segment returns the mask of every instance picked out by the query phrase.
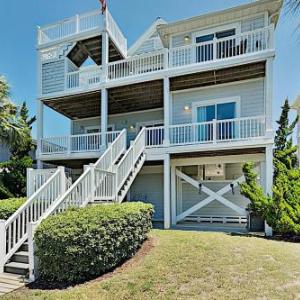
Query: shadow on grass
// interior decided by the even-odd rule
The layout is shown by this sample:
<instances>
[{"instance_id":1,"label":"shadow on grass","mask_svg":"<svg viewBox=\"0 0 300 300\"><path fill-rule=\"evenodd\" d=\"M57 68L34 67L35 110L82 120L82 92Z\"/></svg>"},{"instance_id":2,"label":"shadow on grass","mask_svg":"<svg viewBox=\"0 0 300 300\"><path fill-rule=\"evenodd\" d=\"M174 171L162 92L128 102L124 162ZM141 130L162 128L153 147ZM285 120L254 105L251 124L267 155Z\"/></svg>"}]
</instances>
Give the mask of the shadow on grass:
<instances>
[{"instance_id":1,"label":"shadow on grass","mask_svg":"<svg viewBox=\"0 0 300 300\"><path fill-rule=\"evenodd\" d=\"M285 235L275 234L275 235L271 237L267 237L262 234L254 233L237 233L231 232L233 233L229 233L229 235L234 236L247 237L260 238L266 240L277 241L281 242L294 243L300 243L300 236L294 235Z\"/></svg>"}]
</instances>

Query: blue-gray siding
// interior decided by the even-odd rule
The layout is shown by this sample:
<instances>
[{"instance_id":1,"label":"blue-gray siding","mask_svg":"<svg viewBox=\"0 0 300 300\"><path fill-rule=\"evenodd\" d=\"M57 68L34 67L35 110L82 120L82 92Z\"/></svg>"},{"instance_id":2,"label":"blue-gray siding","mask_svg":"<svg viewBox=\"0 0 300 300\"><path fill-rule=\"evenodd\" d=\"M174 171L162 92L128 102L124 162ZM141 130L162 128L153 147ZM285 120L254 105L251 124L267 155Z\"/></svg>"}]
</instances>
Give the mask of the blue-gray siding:
<instances>
[{"instance_id":1,"label":"blue-gray siding","mask_svg":"<svg viewBox=\"0 0 300 300\"><path fill-rule=\"evenodd\" d=\"M264 86L264 80L262 79L231 85L222 85L209 88L198 89L193 91L180 92L173 95L172 122L173 124L192 123L192 104L203 101L234 97L239 96L241 100L240 107L240 117L247 117L265 115ZM184 106L189 106L191 110L185 111Z\"/></svg>"},{"instance_id":2,"label":"blue-gray siding","mask_svg":"<svg viewBox=\"0 0 300 300\"><path fill-rule=\"evenodd\" d=\"M45 94L59 92L64 90L65 84L65 60L63 59L58 59L60 60L46 62L42 64L42 93Z\"/></svg>"}]
</instances>

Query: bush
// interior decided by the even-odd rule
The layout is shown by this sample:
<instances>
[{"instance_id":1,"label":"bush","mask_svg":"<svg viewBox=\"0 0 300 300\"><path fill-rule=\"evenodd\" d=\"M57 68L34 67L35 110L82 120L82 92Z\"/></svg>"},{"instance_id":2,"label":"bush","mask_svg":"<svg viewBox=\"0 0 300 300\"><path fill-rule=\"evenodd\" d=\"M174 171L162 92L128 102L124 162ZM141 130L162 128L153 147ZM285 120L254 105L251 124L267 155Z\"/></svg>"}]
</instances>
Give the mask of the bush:
<instances>
[{"instance_id":1,"label":"bush","mask_svg":"<svg viewBox=\"0 0 300 300\"><path fill-rule=\"evenodd\" d=\"M3 220L7 220L14 212L18 210L18 208L22 206L26 200L25 198L10 198L12 199L0 200L0 219Z\"/></svg>"},{"instance_id":2,"label":"bush","mask_svg":"<svg viewBox=\"0 0 300 300\"><path fill-rule=\"evenodd\" d=\"M151 221L153 213L153 206L148 204L140 203L125 203L123 204L101 205L91 206L84 208L71 209L58 215L50 217L44 221L38 228L35 235L35 239L37 248L36 253L39 263L39 271L42 279L53 282L76 283L98 276L114 268L127 259L133 256L146 238L152 226Z\"/></svg>"}]
</instances>

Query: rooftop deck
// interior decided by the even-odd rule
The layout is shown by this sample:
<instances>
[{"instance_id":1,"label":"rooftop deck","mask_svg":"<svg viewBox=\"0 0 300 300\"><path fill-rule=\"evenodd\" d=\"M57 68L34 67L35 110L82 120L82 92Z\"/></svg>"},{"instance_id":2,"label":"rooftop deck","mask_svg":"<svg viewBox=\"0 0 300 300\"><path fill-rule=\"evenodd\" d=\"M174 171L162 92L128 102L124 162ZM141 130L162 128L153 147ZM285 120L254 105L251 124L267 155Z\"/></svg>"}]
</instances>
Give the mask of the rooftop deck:
<instances>
[{"instance_id":1,"label":"rooftop deck","mask_svg":"<svg viewBox=\"0 0 300 300\"><path fill-rule=\"evenodd\" d=\"M98 33L106 29L107 29L115 44L119 49L124 56L128 55L127 54L127 40L124 36L121 30L117 24L108 10L107 9L103 16L100 10L96 10L85 14L77 15L73 17L65 19L55 23L41 27L38 27L38 47L47 46L54 43L58 43L62 41L70 39L74 39L82 34L87 35L94 32Z\"/></svg>"}]
</instances>

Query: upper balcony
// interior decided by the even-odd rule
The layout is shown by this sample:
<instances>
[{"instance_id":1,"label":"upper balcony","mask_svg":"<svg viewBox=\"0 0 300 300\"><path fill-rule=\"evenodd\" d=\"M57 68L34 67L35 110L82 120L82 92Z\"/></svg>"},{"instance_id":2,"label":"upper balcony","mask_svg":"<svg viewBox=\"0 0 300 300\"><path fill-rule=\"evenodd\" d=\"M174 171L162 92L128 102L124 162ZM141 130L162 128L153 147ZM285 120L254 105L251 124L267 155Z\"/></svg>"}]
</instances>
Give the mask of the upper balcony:
<instances>
[{"instance_id":1,"label":"upper balcony","mask_svg":"<svg viewBox=\"0 0 300 300\"><path fill-rule=\"evenodd\" d=\"M119 27L108 10L107 9L103 15L100 10L96 10L85 14L77 15L73 17L48 25L42 27L38 27L38 47L47 47L64 41L77 39L81 36L85 36L91 35L98 34L104 30L107 30L114 43L125 58L127 54L127 41Z\"/></svg>"},{"instance_id":2,"label":"upper balcony","mask_svg":"<svg viewBox=\"0 0 300 300\"><path fill-rule=\"evenodd\" d=\"M106 82L113 85L117 85L122 83L147 79L156 79L161 78L166 75L172 75L209 70L220 64L227 66L254 61L266 54L273 53L274 47L273 39L274 31L274 26L272 25L267 27L238 34L223 38L215 39L211 41L191 44L186 46L171 48L145 54L137 55L120 60L109 62L106 66L78 67L74 66L67 56L65 60L65 67L61 67L61 74L51 74L46 70L42 82L42 97L54 97L57 95L71 94L99 89L100 84ZM50 82L51 90L45 89L47 77L55 78L60 78L60 81ZM57 37L59 30L56 29L53 38ZM59 84L59 89L53 89L54 84Z\"/></svg>"}]
</instances>

